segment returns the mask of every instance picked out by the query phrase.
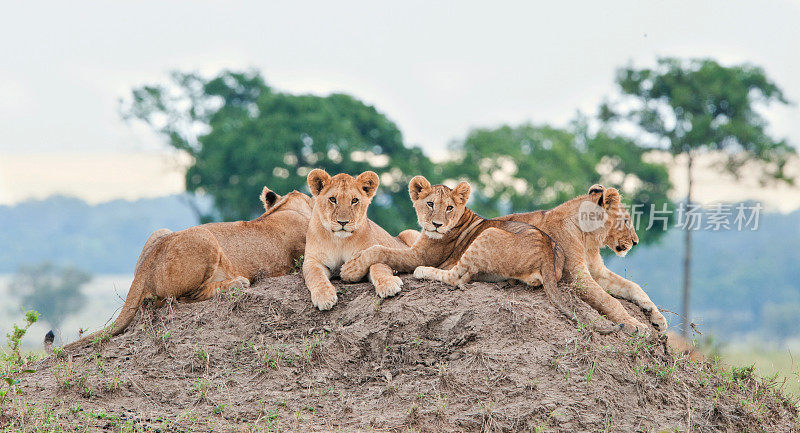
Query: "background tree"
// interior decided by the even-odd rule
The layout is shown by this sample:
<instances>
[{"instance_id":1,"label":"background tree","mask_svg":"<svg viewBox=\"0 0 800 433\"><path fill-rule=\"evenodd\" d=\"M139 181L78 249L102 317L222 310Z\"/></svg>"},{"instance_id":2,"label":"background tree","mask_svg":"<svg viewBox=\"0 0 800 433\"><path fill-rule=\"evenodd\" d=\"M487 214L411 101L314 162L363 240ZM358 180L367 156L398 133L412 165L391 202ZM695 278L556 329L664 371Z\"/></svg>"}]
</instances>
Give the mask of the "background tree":
<instances>
[{"instance_id":1,"label":"background tree","mask_svg":"<svg viewBox=\"0 0 800 433\"><path fill-rule=\"evenodd\" d=\"M599 183L620 188L627 203L637 204L636 210L641 212L638 227L646 228L649 224L651 204L659 210L668 203L667 192L670 188L666 165L646 161L644 155L647 150L632 140L611 134L603 129L594 133L590 132L585 118L579 118L566 128L556 128L551 126L526 124L514 127L504 126L493 129L474 129L462 140L451 145L455 158L442 169L444 177L468 180L473 186L472 208L487 218L509 213L551 208L579 194L585 194L591 184ZM657 222L655 230L639 231L643 243L652 242L664 234Z\"/></svg>"},{"instance_id":2,"label":"background tree","mask_svg":"<svg viewBox=\"0 0 800 433\"><path fill-rule=\"evenodd\" d=\"M80 289L91 280L92 276L84 271L71 267L60 267L48 262L43 262L39 264L21 266L11 282L9 292L15 296L24 310L34 310L38 312L42 320L50 324L53 328L58 329L63 322L68 316L81 310L87 299Z\"/></svg>"},{"instance_id":3,"label":"background tree","mask_svg":"<svg viewBox=\"0 0 800 433\"><path fill-rule=\"evenodd\" d=\"M603 117L608 120L621 117L632 121L654 138L657 146L668 150L671 154L684 156L687 160L687 186L686 209L692 204L693 165L697 155L706 152L717 151L727 156L727 162L721 169L738 177L754 165L758 166L762 182L776 180L792 182L784 173L784 168L790 155L796 151L783 140L774 140L765 132L766 122L755 109L771 102L787 103L780 89L768 79L762 69L751 65L724 66L711 59L684 60L672 58L659 59L655 68L636 69L631 67L618 70L616 81L625 97L625 102L633 104L633 108L617 114L610 106L603 107ZM683 301L683 333L688 336L690 323L691 263L691 229L685 231L685 247Z\"/></svg>"},{"instance_id":4,"label":"background tree","mask_svg":"<svg viewBox=\"0 0 800 433\"><path fill-rule=\"evenodd\" d=\"M416 218L407 193L407 183L415 174L430 174L433 165L419 148L404 146L401 133L395 124L380 112L348 95L334 94L324 97L276 92L268 86L258 72L226 72L208 80L195 74L173 73L170 84L143 87L133 90L132 98L123 104L123 116L140 119L167 137L171 146L190 155L193 161L185 176L186 190L199 195L207 194L213 199L214 209L210 212L199 212L202 221L249 219L261 213L258 196L264 184L281 193L295 189L306 190L306 175L312 168L322 168L333 174L343 172L355 175L366 170L375 170L383 182L370 210L370 217L393 234L416 225Z\"/></svg>"}]
</instances>

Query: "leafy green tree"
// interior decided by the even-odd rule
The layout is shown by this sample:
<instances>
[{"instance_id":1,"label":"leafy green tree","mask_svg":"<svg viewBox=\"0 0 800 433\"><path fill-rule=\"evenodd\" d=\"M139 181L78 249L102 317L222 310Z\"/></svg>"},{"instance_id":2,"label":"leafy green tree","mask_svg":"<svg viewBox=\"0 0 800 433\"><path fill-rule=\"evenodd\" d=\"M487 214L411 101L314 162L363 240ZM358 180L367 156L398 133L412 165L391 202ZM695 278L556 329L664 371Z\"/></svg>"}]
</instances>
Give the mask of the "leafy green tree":
<instances>
[{"instance_id":1,"label":"leafy green tree","mask_svg":"<svg viewBox=\"0 0 800 433\"><path fill-rule=\"evenodd\" d=\"M693 166L698 155L706 152L717 151L727 156L727 162L722 170L739 177L748 163L756 163L760 168L762 182L775 181L793 182L784 172L787 159L796 152L786 141L773 139L765 131L767 123L757 111L758 107L772 102L787 103L780 89L767 77L761 68L750 65L723 66L711 59L684 60L672 58L659 59L655 68L622 68L617 73L616 81L625 97L624 103L634 107L617 112L607 104L601 111L605 119L625 118L632 121L653 138L656 146L666 149L674 155L683 155L687 161L687 209L692 204ZM691 230L685 230L684 284L683 291L683 333L688 337L690 318L689 302L690 296Z\"/></svg>"},{"instance_id":2,"label":"leafy green tree","mask_svg":"<svg viewBox=\"0 0 800 433\"><path fill-rule=\"evenodd\" d=\"M584 194L593 183L620 188L628 204L636 204L634 219L639 218L638 227L645 228L650 224L650 205L659 210L669 203L667 192L670 188L667 170L663 164L648 162L644 156L646 150L632 140L614 135L603 129L594 133L589 131L586 119L580 117L567 128L557 128L545 125L502 126L494 129L473 129L464 140L453 142L454 159L443 168L442 176L468 180L473 186L472 208L485 217L493 217L504 214L551 208L577 195ZM652 242L664 234L663 223L656 223L654 230L638 230L643 243Z\"/></svg>"},{"instance_id":3,"label":"leafy green tree","mask_svg":"<svg viewBox=\"0 0 800 433\"><path fill-rule=\"evenodd\" d=\"M258 72L235 72L225 71L210 80L195 74L173 73L170 84L141 87L133 90L131 99L123 104L123 116L142 120L166 137L170 146L189 154L193 161L185 174L186 191L198 194L208 194L213 198L214 211L201 215L201 221L249 219L259 214L261 206L257 198L264 184L279 192L306 189L306 177L312 168L322 168L333 174L343 172L355 175L366 170L375 170L383 181L378 195L370 208L370 217L391 232L397 233L417 223L407 192L407 183L413 175L430 173L433 165L419 148L404 146L401 133L394 123L374 108L344 94L332 94L328 96L296 95L278 92L269 87Z\"/></svg>"},{"instance_id":4,"label":"leafy green tree","mask_svg":"<svg viewBox=\"0 0 800 433\"><path fill-rule=\"evenodd\" d=\"M48 262L38 264L21 266L10 284L11 292L18 300L24 309L30 309L38 312L42 320L48 323L54 328L58 329L65 319L70 315L81 310L85 304L86 297L81 291L82 287L93 279L90 274L72 267L60 267Z\"/></svg>"}]
</instances>

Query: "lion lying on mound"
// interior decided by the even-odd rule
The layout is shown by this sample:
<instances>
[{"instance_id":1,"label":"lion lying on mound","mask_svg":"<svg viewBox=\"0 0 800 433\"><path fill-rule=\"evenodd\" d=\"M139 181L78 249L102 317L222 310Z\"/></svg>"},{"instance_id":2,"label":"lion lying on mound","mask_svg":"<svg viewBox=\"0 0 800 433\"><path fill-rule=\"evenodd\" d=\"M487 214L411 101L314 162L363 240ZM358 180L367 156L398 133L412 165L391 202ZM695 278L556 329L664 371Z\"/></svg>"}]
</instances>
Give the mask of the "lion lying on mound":
<instances>
[{"instance_id":1,"label":"lion lying on mound","mask_svg":"<svg viewBox=\"0 0 800 433\"><path fill-rule=\"evenodd\" d=\"M605 266L599 250L605 245L623 258L633 246L637 245L639 240L629 214L621 203L621 196L616 189L593 184L588 194L576 197L550 210L507 215L496 219L519 221L534 225L549 233L566 253L565 269L571 281L575 282L578 294L582 299L613 322L622 323L642 333L649 334L646 326L628 314L617 298L628 300L649 314L650 323L662 334L668 327L667 321L649 297L639 285L616 274ZM601 221L598 225L592 221Z\"/></svg>"},{"instance_id":2,"label":"lion lying on mound","mask_svg":"<svg viewBox=\"0 0 800 433\"><path fill-rule=\"evenodd\" d=\"M533 285L543 284L547 296L562 312L566 313L555 284L564 269L575 276L575 261L583 260L584 252L593 259L595 250L599 260L599 247L605 243L616 248L619 254L638 242L626 212L619 204L619 193L615 190L607 191L607 200L603 201L604 188L595 185L590 191L593 195L581 196L550 211L511 215L491 220L482 219L465 206L469 193L469 184L461 183L453 190L442 185L431 186L424 177L418 176L409 185L410 193L424 236L410 249L369 248L342 267L342 278L350 281L360 279L366 267L378 263L383 263L401 272L416 270L420 266L427 266L415 272L415 276L436 279L453 284L463 284L476 274L493 279L514 278ZM596 309L613 321L628 326L628 330L647 333L647 328L625 312L620 303L601 290L602 294L596 294L597 283L591 286L579 279L581 297ZM594 232L585 234L577 227L578 204L588 199L595 203L605 204L606 214L611 216ZM535 219L535 226L505 225L516 221L526 223ZM614 303L620 306L624 315L614 308ZM615 328L597 328L603 333ZM603 302L594 302L598 297ZM546 213L550 218L542 218Z\"/></svg>"},{"instance_id":3,"label":"lion lying on mound","mask_svg":"<svg viewBox=\"0 0 800 433\"><path fill-rule=\"evenodd\" d=\"M414 243L419 235L415 230L405 230L396 239L367 217L367 209L379 186L379 179L376 173L367 171L354 178L347 174L338 174L332 177L325 170L315 169L310 172L307 179L309 188L314 198L314 207L308 229L303 267L303 275L311 296L313 305L322 310L329 310L337 301L337 293L329 278L343 263L353 257L357 252L374 245L380 245L392 248L406 248ZM402 282L399 277L394 276L392 269L383 264L376 264L369 267L369 277L380 297L393 296L401 290Z\"/></svg>"},{"instance_id":4,"label":"lion lying on mound","mask_svg":"<svg viewBox=\"0 0 800 433\"><path fill-rule=\"evenodd\" d=\"M251 281L263 277L285 275L293 269L295 262L304 253L306 228L312 212L313 201L307 195L294 191L282 197L265 187L260 197L265 207L265 213L251 221L244 221L206 224L175 232L165 229L156 230L148 239L136 264L134 279L120 313L111 326L69 344L65 348L75 347L103 333L113 336L123 332L133 319L138 309L145 299L161 300L168 298L189 302L206 300L214 296L218 291L234 287L243 288L248 287Z\"/></svg>"},{"instance_id":5,"label":"lion lying on mound","mask_svg":"<svg viewBox=\"0 0 800 433\"><path fill-rule=\"evenodd\" d=\"M374 246L363 251L343 266L341 275L344 280L355 281L361 279L368 268L379 263L401 272L410 272L416 269L428 269L443 272L435 267L460 271L459 264L463 264L462 255L475 251L474 242L488 238L495 242L509 243L518 242L525 244L524 248L509 249L514 257L504 257L517 262L518 271L509 274L506 270L489 266L491 261L482 261L481 279L496 281L513 278L532 285L542 285L550 301L566 316L572 320L573 314L566 310L566 302L556 285L562 274L564 255L546 234L534 227L524 223L482 218L466 206L470 192L470 185L463 181L453 189L443 185L432 186L423 176L416 176L409 184L409 191L423 234L411 248L388 248L384 246ZM441 280L454 285L461 285L467 282L474 272L461 279L450 280L442 276ZM609 333L620 328L598 328L599 332ZM415 277L428 277L428 275L415 273Z\"/></svg>"}]
</instances>

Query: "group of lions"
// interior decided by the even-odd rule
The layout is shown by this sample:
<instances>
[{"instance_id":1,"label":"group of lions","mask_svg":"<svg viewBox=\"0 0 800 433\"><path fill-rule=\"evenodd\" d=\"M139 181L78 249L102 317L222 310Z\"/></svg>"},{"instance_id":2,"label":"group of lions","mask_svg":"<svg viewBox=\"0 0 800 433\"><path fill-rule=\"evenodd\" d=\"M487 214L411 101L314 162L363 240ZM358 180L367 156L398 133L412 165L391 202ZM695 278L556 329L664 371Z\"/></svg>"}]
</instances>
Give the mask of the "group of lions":
<instances>
[{"instance_id":1,"label":"group of lions","mask_svg":"<svg viewBox=\"0 0 800 433\"><path fill-rule=\"evenodd\" d=\"M376 173L367 171L354 178L347 174L330 175L319 168L308 173L307 183L313 197L294 191L282 197L265 187L260 197L266 212L252 221L205 224L177 232L159 229L147 240L135 268L135 275L122 310L112 325L66 346L76 346L102 333L117 335L125 330L146 298L159 303L168 298L191 302L209 299L221 290L247 287L255 280L289 273L302 256L302 272L314 306L324 311L332 308L337 302L337 291L329 279L336 271L344 281L359 281L367 275L381 299L400 293L403 282L394 272L412 272L415 278L436 280L460 287L471 280L498 281L512 278L530 285L541 285L551 302L572 319L556 282L567 277L575 285L578 296L615 325L595 328L603 333L622 329L647 335L650 329L629 314L616 298L629 300L647 313L654 328L661 333L668 327L665 318L639 285L612 272L604 264L599 251L605 245L622 257L639 241L617 189L593 185L585 195L578 196L552 209L485 219L466 207L470 194L470 185L463 181L454 188L432 184L421 175L411 179L408 190L422 231L405 230L395 238L367 217L367 210L381 183ZM592 220L600 222L588 230L579 219L588 212Z\"/></svg>"}]
</instances>

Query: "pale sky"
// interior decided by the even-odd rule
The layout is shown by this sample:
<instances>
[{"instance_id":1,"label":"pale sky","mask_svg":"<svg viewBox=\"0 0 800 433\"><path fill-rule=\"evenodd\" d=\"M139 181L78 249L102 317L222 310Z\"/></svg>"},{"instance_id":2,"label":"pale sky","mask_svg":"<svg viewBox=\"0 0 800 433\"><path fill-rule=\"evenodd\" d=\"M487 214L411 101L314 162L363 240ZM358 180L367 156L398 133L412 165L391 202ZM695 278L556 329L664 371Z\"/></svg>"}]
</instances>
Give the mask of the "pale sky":
<instances>
[{"instance_id":1,"label":"pale sky","mask_svg":"<svg viewBox=\"0 0 800 433\"><path fill-rule=\"evenodd\" d=\"M118 100L139 84L163 82L172 69L212 74L223 68L260 68L269 84L281 91L321 94L347 92L375 106L398 124L408 143L422 146L431 155L441 155L448 141L464 136L471 127L525 122L566 124L579 109L592 114L603 97L615 95L614 70L623 65L651 66L658 56L713 57L726 64L749 62L762 66L795 105L765 110L773 134L800 146L800 3L794 1L741 1L427 2L417 1L395 2L216 2L193 1L84 2L9 2L4 5L0 33L0 204L62 191L94 201L162 195L182 190L182 177L162 140L140 125L125 124L118 115ZM762 189L730 188L733 194L753 195L762 194ZM720 190L709 185L710 198ZM800 204L795 190L792 203Z\"/></svg>"}]
</instances>

